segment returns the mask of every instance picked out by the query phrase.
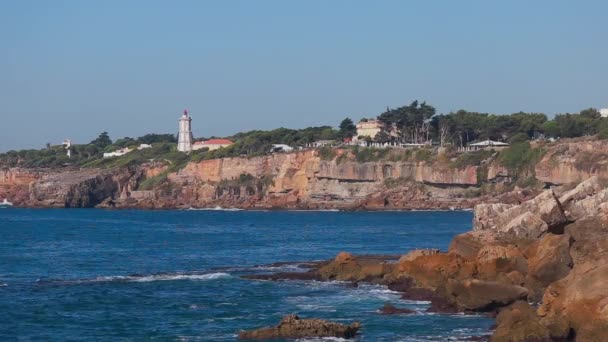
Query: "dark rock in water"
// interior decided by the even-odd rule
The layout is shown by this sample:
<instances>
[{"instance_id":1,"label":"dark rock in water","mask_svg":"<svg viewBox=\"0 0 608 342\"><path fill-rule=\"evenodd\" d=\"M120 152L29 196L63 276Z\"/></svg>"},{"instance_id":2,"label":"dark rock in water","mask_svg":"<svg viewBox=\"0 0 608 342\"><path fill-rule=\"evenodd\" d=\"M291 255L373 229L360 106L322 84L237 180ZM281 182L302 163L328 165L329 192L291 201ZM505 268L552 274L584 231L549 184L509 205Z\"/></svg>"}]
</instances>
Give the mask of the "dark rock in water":
<instances>
[{"instance_id":1,"label":"dark rock in water","mask_svg":"<svg viewBox=\"0 0 608 342\"><path fill-rule=\"evenodd\" d=\"M457 307L443 295L437 293L437 291L425 288L414 287L414 282L412 278L400 278L388 284L388 288L393 291L400 292L402 299L422 301L430 301L431 305L427 310L428 312L447 313L455 313L459 311Z\"/></svg>"},{"instance_id":2,"label":"dark rock in water","mask_svg":"<svg viewBox=\"0 0 608 342\"><path fill-rule=\"evenodd\" d=\"M528 293L527 289L522 287L503 283L487 281L482 281L475 279L461 281L450 279L446 285L448 295L453 302L463 311L492 311L510 304L518 300L526 300Z\"/></svg>"},{"instance_id":3,"label":"dark rock in water","mask_svg":"<svg viewBox=\"0 0 608 342\"><path fill-rule=\"evenodd\" d=\"M381 314L389 315L398 314L409 314L416 313L414 312L416 311L405 308L398 308L388 303L385 303L383 307L379 309L379 310Z\"/></svg>"},{"instance_id":4,"label":"dark rock in water","mask_svg":"<svg viewBox=\"0 0 608 342\"><path fill-rule=\"evenodd\" d=\"M283 317L280 323L275 327L268 327L247 331L243 331L239 333L239 339L252 339L256 340L269 339L296 339L301 338L324 337L351 338L355 337L356 333L360 328L360 323L356 322L349 325L331 322L319 319L300 319L296 314L291 314Z\"/></svg>"}]
</instances>

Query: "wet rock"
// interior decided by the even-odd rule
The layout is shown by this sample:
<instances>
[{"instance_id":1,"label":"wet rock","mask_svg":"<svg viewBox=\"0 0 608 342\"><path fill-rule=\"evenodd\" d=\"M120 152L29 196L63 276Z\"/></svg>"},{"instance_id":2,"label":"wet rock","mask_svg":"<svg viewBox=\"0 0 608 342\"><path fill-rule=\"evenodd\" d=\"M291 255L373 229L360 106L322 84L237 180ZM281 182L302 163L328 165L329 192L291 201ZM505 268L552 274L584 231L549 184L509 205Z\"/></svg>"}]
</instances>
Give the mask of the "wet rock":
<instances>
[{"instance_id":1,"label":"wet rock","mask_svg":"<svg viewBox=\"0 0 608 342\"><path fill-rule=\"evenodd\" d=\"M394 291L401 292L401 299L420 301L430 302L431 304L427 310L428 312L447 313L454 313L458 312L458 308L443 295L434 290L426 288L416 287L412 278L406 278L408 277L395 280L387 284L389 289Z\"/></svg>"},{"instance_id":2,"label":"wet rock","mask_svg":"<svg viewBox=\"0 0 608 342\"><path fill-rule=\"evenodd\" d=\"M388 315L401 314L409 314L416 313L414 312L416 311L405 308L398 308L388 303L385 303L383 307L378 310L382 314Z\"/></svg>"},{"instance_id":3,"label":"wet rock","mask_svg":"<svg viewBox=\"0 0 608 342\"><path fill-rule=\"evenodd\" d=\"M498 308L506 306L518 300L525 300L528 294L528 290L523 287L495 282L472 279L462 281L450 279L446 285L446 290L447 294L456 305L463 311L492 311Z\"/></svg>"},{"instance_id":4,"label":"wet rock","mask_svg":"<svg viewBox=\"0 0 608 342\"><path fill-rule=\"evenodd\" d=\"M319 268L317 272L320 278L324 280L359 281L366 281L379 283L386 274L390 274L393 270L394 264L388 263L387 261L396 259L394 256L358 256L356 257L349 253L340 252L334 260Z\"/></svg>"},{"instance_id":5,"label":"wet rock","mask_svg":"<svg viewBox=\"0 0 608 342\"><path fill-rule=\"evenodd\" d=\"M355 337L356 333L360 328L360 323L356 322L349 325L331 322L319 319L301 319L296 315L292 314L283 317L279 324L274 327L268 327L247 331L239 332L239 339L252 339L256 340L271 339L290 339L309 338L322 337L351 338Z\"/></svg>"}]
</instances>

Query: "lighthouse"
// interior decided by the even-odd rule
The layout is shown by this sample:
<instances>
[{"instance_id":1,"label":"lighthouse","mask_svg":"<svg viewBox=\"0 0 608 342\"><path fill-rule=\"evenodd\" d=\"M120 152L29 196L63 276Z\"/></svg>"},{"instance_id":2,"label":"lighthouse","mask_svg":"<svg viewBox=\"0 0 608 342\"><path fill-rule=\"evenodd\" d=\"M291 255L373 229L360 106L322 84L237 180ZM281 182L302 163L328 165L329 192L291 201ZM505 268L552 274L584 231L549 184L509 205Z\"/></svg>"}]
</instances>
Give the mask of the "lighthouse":
<instances>
[{"instance_id":1,"label":"lighthouse","mask_svg":"<svg viewBox=\"0 0 608 342\"><path fill-rule=\"evenodd\" d=\"M190 152L192 149L193 138L192 136L191 123L192 119L189 115L187 110L185 110L179 120L178 144L177 149L182 152Z\"/></svg>"}]
</instances>

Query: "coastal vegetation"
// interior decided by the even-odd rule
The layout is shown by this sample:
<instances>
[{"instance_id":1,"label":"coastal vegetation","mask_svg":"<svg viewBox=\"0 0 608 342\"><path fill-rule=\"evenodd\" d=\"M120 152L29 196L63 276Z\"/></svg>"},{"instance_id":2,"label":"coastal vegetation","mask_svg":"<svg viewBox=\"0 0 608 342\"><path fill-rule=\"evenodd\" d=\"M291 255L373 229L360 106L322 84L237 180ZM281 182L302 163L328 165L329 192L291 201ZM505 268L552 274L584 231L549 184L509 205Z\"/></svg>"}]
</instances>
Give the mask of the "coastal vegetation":
<instances>
[{"instance_id":1,"label":"coastal vegetation","mask_svg":"<svg viewBox=\"0 0 608 342\"><path fill-rule=\"evenodd\" d=\"M569 138L595 135L600 139L608 139L608 119L602 117L598 111L591 108L575 113L559 114L549 120L545 114L520 112L507 115L473 112L462 110L445 114L437 114L433 106L424 102L414 101L407 105L392 109L388 108L376 117L381 124L381 131L372 139L367 137L363 140L369 143L424 144L425 148L393 149L342 145L342 141L356 135L357 129L352 119L344 118L337 129L327 126L310 127L302 129L280 128L268 131L256 130L238 133L228 137L234 144L211 151L205 148L187 154L176 151L176 136L172 134L147 134L138 138L124 137L113 141L108 133L104 132L88 143L68 146L47 144L44 148L5 152L0 154L0 166L11 167L23 167L54 168L66 166L109 168L131 166L153 161L165 161L173 171L181 168L189 162L231 157L254 157L269 154L273 144L283 144L294 147L310 147L314 142L322 140L335 141L331 144L318 149L321 160L336 160L340 163L351 160L363 163L382 160L397 161L442 162L456 168L481 165L484 160L494 157L514 175L528 175L530 168L543 154L542 147L532 147L530 140ZM499 152L482 151L455 153L456 148L486 139L509 142L511 147ZM103 154L128 147L132 151L118 157L103 158ZM337 154L335 145L347 152ZM438 153L437 146L445 147L444 153ZM141 144L152 145L148 148L137 149Z\"/></svg>"}]
</instances>

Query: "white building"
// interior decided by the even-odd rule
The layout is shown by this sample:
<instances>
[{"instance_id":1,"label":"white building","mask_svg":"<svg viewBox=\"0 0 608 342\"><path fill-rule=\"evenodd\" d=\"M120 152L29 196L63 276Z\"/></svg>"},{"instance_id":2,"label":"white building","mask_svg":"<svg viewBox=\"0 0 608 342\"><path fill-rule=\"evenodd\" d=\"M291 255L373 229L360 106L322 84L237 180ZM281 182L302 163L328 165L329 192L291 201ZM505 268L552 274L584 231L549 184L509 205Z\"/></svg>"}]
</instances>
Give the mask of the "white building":
<instances>
[{"instance_id":1,"label":"white building","mask_svg":"<svg viewBox=\"0 0 608 342\"><path fill-rule=\"evenodd\" d=\"M71 144L71 140L69 139L65 139L62 144L66 149L66 156L67 154L68 158L71 158L71 148L70 150Z\"/></svg>"},{"instance_id":2,"label":"white building","mask_svg":"<svg viewBox=\"0 0 608 342\"><path fill-rule=\"evenodd\" d=\"M356 137L369 137L373 139L384 127L383 123L378 120L374 119L366 119L361 121L356 124Z\"/></svg>"},{"instance_id":3,"label":"white building","mask_svg":"<svg viewBox=\"0 0 608 342\"><path fill-rule=\"evenodd\" d=\"M190 152L192 149L193 139L191 127L191 123L192 119L189 117L187 109L186 111L185 109L182 115L179 120L178 144L177 149L182 152Z\"/></svg>"},{"instance_id":4,"label":"white building","mask_svg":"<svg viewBox=\"0 0 608 342\"><path fill-rule=\"evenodd\" d=\"M273 144L271 149L270 152L291 152L293 151L293 147L290 146L285 144Z\"/></svg>"},{"instance_id":5,"label":"white building","mask_svg":"<svg viewBox=\"0 0 608 342\"><path fill-rule=\"evenodd\" d=\"M120 156L124 155L132 151L127 147L124 148L120 149L113 152L105 153L103 154L103 158L117 157Z\"/></svg>"},{"instance_id":6,"label":"white building","mask_svg":"<svg viewBox=\"0 0 608 342\"><path fill-rule=\"evenodd\" d=\"M192 147L192 150L198 150L204 148L208 148L209 151L214 150L232 145L234 143L230 140L226 139L208 139L210 140L202 141L196 141Z\"/></svg>"},{"instance_id":7,"label":"white building","mask_svg":"<svg viewBox=\"0 0 608 342\"><path fill-rule=\"evenodd\" d=\"M606 118L608 117L608 108L603 108L599 111L601 115L601 117Z\"/></svg>"},{"instance_id":8,"label":"white building","mask_svg":"<svg viewBox=\"0 0 608 342\"><path fill-rule=\"evenodd\" d=\"M149 144L142 144L144 143L140 144L137 148L137 150L141 150L153 147Z\"/></svg>"},{"instance_id":9,"label":"white building","mask_svg":"<svg viewBox=\"0 0 608 342\"><path fill-rule=\"evenodd\" d=\"M503 149L509 146L509 144L507 143L489 140L484 140L486 141L476 142L478 143L469 144L469 147L473 148L475 150L487 149L491 149L496 150Z\"/></svg>"}]
</instances>

